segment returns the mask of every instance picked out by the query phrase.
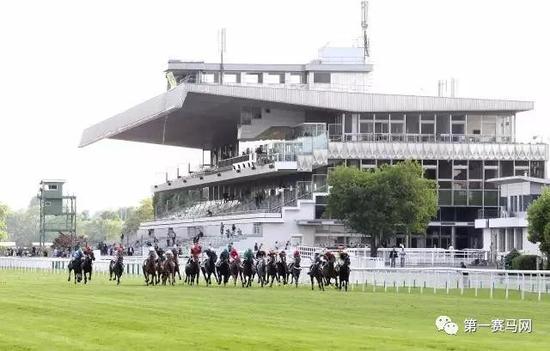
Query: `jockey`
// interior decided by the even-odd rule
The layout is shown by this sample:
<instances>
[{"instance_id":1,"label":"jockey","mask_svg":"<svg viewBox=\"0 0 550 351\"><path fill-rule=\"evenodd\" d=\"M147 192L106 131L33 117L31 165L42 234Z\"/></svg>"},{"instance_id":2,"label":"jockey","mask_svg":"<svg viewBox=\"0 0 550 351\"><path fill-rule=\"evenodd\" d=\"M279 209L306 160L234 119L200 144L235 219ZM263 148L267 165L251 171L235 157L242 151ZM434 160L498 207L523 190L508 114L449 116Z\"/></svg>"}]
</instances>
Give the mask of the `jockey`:
<instances>
[{"instance_id":1,"label":"jockey","mask_svg":"<svg viewBox=\"0 0 550 351\"><path fill-rule=\"evenodd\" d=\"M74 249L75 250L73 254L73 259L76 260L81 260L83 256L83 252L80 246L81 245L76 245Z\"/></svg>"},{"instance_id":2,"label":"jockey","mask_svg":"<svg viewBox=\"0 0 550 351\"><path fill-rule=\"evenodd\" d=\"M179 252L177 245L174 245L171 250L171 251L174 256L178 256L178 250Z\"/></svg>"},{"instance_id":3,"label":"jockey","mask_svg":"<svg viewBox=\"0 0 550 351\"><path fill-rule=\"evenodd\" d=\"M244 256L245 260L250 261L254 260L253 259L253 253L252 248L251 250L250 248L246 250L243 256Z\"/></svg>"},{"instance_id":4,"label":"jockey","mask_svg":"<svg viewBox=\"0 0 550 351\"><path fill-rule=\"evenodd\" d=\"M222 261L230 259L229 258L229 253L227 249L224 249L220 254L219 260L216 264L217 267L220 267Z\"/></svg>"},{"instance_id":5,"label":"jockey","mask_svg":"<svg viewBox=\"0 0 550 351\"><path fill-rule=\"evenodd\" d=\"M282 250L279 254L279 256L281 260L285 260L286 258L286 254L284 250Z\"/></svg>"},{"instance_id":6,"label":"jockey","mask_svg":"<svg viewBox=\"0 0 550 351\"><path fill-rule=\"evenodd\" d=\"M266 252L260 248L256 253L256 259L260 259L265 257L266 256Z\"/></svg>"},{"instance_id":7,"label":"jockey","mask_svg":"<svg viewBox=\"0 0 550 351\"><path fill-rule=\"evenodd\" d=\"M148 254L149 258L150 258L156 262L158 259L159 258L157 253L154 247L153 246L149 246L149 250Z\"/></svg>"},{"instance_id":8,"label":"jockey","mask_svg":"<svg viewBox=\"0 0 550 351\"><path fill-rule=\"evenodd\" d=\"M293 257L296 258L300 257L300 254L298 250L295 250L293 254Z\"/></svg>"},{"instance_id":9,"label":"jockey","mask_svg":"<svg viewBox=\"0 0 550 351\"><path fill-rule=\"evenodd\" d=\"M325 251L323 255L327 261L332 262L333 262L335 257L333 253L332 252L327 250L328 251Z\"/></svg>"},{"instance_id":10,"label":"jockey","mask_svg":"<svg viewBox=\"0 0 550 351\"><path fill-rule=\"evenodd\" d=\"M236 249L234 247L231 249L230 256L232 261L238 260L239 259L239 255Z\"/></svg>"},{"instance_id":11,"label":"jockey","mask_svg":"<svg viewBox=\"0 0 550 351\"><path fill-rule=\"evenodd\" d=\"M93 252L91 247L87 244L86 244L84 249L83 252L86 255L92 255Z\"/></svg>"},{"instance_id":12,"label":"jockey","mask_svg":"<svg viewBox=\"0 0 550 351\"><path fill-rule=\"evenodd\" d=\"M202 249L201 245L197 241L191 248L190 252L193 259L198 260L198 258L201 254L202 253Z\"/></svg>"},{"instance_id":13,"label":"jockey","mask_svg":"<svg viewBox=\"0 0 550 351\"><path fill-rule=\"evenodd\" d=\"M348 253L344 251L343 251L341 252L340 253L340 259L345 263L349 265L350 263L350 258Z\"/></svg>"}]
</instances>

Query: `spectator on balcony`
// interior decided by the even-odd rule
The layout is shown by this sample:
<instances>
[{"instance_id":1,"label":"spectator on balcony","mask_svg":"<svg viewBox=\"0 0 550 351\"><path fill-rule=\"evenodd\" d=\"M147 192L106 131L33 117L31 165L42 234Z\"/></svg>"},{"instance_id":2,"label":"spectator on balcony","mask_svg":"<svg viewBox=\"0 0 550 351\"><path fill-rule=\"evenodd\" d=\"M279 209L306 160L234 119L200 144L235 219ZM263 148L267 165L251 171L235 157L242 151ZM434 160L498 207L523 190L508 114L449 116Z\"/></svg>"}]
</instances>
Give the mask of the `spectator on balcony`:
<instances>
[{"instance_id":1,"label":"spectator on balcony","mask_svg":"<svg viewBox=\"0 0 550 351\"><path fill-rule=\"evenodd\" d=\"M220 227L220 234L223 239L224 231L224 224L225 223L221 222Z\"/></svg>"},{"instance_id":2,"label":"spectator on balcony","mask_svg":"<svg viewBox=\"0 0 550 351\"><path fill-rule=\"evenodd\" d=\"M234 236L236 231L236 227L235 224L232 224L231 230L232 232L232 236Z\"/></svg>"},{"instance_id":3,"label":"spectator on balcony","mask_svg":"<svg viewBox=\"0 0 550 351\"><path fill-rule=\"evenodd\" d=\"M405 255L406 255L404 246L405 245L401 244L401 250L399 254L400 256L400 266L403 268L405 265Z\"/></svg>"},{"instance_id":4,"label":"spectator on balcony","mask_svg":"<svg viewBox=\"0 0 550 351\"><path fill-rule=\"evenodd\" d=\"M389 256L390 260L390 267L395 268L395 266L396 262L395 262L398 255L396 249L395 245L390 252Z\"/></svg>"}]
</instances>

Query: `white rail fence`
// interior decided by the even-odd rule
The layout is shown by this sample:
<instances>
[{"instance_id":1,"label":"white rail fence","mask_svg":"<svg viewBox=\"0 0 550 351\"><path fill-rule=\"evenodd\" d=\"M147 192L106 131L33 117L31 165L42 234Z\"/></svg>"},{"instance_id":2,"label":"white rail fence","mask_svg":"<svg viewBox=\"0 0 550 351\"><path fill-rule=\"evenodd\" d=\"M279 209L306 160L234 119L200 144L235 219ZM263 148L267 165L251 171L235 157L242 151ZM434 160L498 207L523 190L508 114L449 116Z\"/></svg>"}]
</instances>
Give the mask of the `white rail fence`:
<instances>
[{"instance_id":1,"label":"white rail fence","mask_svg":"<svg viewBox=\"0 0 550 351\"><path fill-rule=\"evenodd\" d=\"M524 299L526 293L535 293L541 300L542 294L550 294L550 270L533 271L477 269L439 268L428 267L404 268L361 268L352 266L350 281L352 289L357 289L373 291L388 290L399 292L411 292L411 289L417 289L421 292L448 293L452 290L457 291L463 294L465 290L473 291L476 296L482 292L492 297L495 290L503 291L507 299L511 292L518 292ZM0 257L0 270L39 271L49 273L67 273L67 265L70 259L44 258ZM125 274L131 276L142 276L141 266L143 261L143 257L125 257ZM99 259L94 262L94 272L101 274L109 273L109 259ZM300 277L300 284L310 284L310 277L306 274L308 266L303 264L302 273Z\"/></svg>"}]
</instances>

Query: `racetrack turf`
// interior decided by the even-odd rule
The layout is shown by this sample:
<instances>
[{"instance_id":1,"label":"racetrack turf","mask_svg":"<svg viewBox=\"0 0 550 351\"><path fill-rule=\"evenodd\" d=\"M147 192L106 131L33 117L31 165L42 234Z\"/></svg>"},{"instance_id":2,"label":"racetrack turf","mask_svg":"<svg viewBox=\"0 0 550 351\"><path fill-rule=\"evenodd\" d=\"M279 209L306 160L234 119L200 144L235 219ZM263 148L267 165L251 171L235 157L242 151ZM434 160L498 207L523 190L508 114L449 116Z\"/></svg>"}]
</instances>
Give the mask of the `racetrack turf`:
<instances>
[{"instance_id":1,"label":"racetrack turf","mask_svg":"<svg viewBox=\"0 0 550 351\"><path fill-rule=\"evenodd\" d=\"M345 294L331 288L324 292L312 291L306 287L299 288L278 286L272 288L208 287L189 287L178 281L176 286L144 286L142 279L124 276L120 286L115 285L102 275L95 276L88 286L67 283L65 275L1 270L0 275L0 350L269 350L517 350L548 350L550 343L550 295L543 295L540 302L535 294L522 301L516 292L506 301L501 291L490 299L486 290L476 298L471 291L462 296L456 290L449 296L443 291L424 290L422 295L418 290L409 294L407 290L385 292L379 288L374 293L371 286L360 286ZM489 323L493 319L532 318L533 333L492 332L486 327L472 334L464 333L465 318L475 318L481 323ZM438 315L448 315L459 325L458 335L450 336L436 330L434 322Z\"/></svg>"}]
</instances>

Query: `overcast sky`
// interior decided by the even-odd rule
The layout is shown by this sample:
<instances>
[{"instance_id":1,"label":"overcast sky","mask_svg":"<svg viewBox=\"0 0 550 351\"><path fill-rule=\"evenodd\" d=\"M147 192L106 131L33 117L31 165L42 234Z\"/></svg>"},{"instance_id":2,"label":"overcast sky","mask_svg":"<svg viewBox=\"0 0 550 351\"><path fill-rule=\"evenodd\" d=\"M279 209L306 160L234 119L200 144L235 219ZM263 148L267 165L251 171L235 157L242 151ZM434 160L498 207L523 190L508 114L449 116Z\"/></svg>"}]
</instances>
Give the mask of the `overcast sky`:
<instances>
[{"instance_id":1,"label":"overcast sky","mask_svg":"<svg viewBox=\"0 0 550 351\"><path fill-rule=\"evenodd\" d=\"M77 147L83 129L164 91L166 87L163 71L169 58L217 61L217 32L219 27L227 27L227 62L258 63L304 63L316 58L318 48L329 42L351 41L360 36L360 0L319 1L313 0L241 1L237 0L163 1L51 1L9 0L0 3L0 200L13 208L24 208L37 191L41 178L61 178L67 180L69 190L78 196L78 209L96 210L132 205L150 194L150 187L162 171L179 164L200 163L200 152L181 148L106 140L81 149ZM550 99L549 5L547 1L459 0L371 0L369 14L374 92L436 95L438 79L454 77L459 80L459 96L522 99L535 101L535 111L520 114L518 120L518 138L528 142L534 134L549 137Z\"/></svg>"}]
</instances>

